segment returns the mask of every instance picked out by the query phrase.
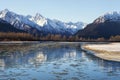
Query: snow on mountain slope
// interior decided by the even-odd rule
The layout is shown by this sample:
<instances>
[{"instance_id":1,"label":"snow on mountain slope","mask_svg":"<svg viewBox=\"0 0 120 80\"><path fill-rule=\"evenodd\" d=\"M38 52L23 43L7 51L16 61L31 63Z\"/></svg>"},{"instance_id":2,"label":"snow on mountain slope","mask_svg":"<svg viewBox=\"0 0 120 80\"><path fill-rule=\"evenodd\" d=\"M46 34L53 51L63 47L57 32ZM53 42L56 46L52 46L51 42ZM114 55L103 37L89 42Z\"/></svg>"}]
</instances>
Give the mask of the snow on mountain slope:
<instances>
[{"instance_id":1,"label":"snow on mountain slope","mask_svg":"<svg viewBox=\"0 0 120 80\"><path fill-rule=\"evenodd\" d=\"M81 22L74 23L70 22L68 23L62 22L58 20L52 20L44 17L40 14L38 13L34 16L29 16L31 15L26 16L20 15L8 10L9 9L4 9L6 10L2 10L0 13L0 18L6 21L15 27L19 29L25 30L25 31L32 27L33 28L34 28L40 31L41 32L50 34L49 33L53 34L51 33L56 34L67 34L71 35L75 34L78 30L82 29L87 25Z\"/></svg>"},{"instance_id":2,"label":"snow on mountain slope","mask_svg":"<svg viewBox=\"0 0 120 80\"><path fill-rule=\"evenodd\" d=\"M87 24L86 24L82 22L78 22L74 23L71 22L67 23L66 24L67 28L69 28L73 31L73 35L75 33L79 30L84 28L84 26L85 28Z\"/></svg>"},{"instance_id":3,"label":"snow on mountain slope","mask_svg":"<svg viewBox=\"0 0 120 80\"><path fill-rule=\"evenodd\" d=\"M39 13L35 13L37 14L33 17L31 16L27 16L28 19L34 22L42 27L46 24L47 24L47 22L46 18L45 18L41 15Z\"/></svg>"},{"instance_id":4,"label":"snow on mountain slope","mask_svg":"<svg viewBox=\"0 0 120 80\"><path fill-rule=\"evenodd\" d=\"M46 29L51 30L52 28L53 32L55 32L53 31L64 33L62 32L67 32L73 34L77 32L78 30L82 29L87 25L85 23L81 22L73 23L71 22L67 23L57 20L52 20L44 17L38 13L33 17L31 16L26 17L28 18L28 19L34 22L42 27L44 27ZM48 27L45 27L46 26Z\"/></svg>"},{"instance_id":5,"label":"snow on mountain slope","mask_svg":"<svg viewBox=\"0 0 120 80\"><path fill-rule=\"evenodd\" d=\"M0 18L0 22L3 23L9 24L8 23Z\"/></svg>"},{"instance_id":6,"label":"snow on mountain slope","mask_svg":"<svg viewBox=\"0 0 120 80\"><path fill-rule=\"evenodd\" d=\"M9 9L6 9L0 12L0 18L6 21L17 28L20 29L24 30L25 28L34 27L38 29L40 29L37 24L34 23L22 15L17 14L8 10Z\"/></svg>"},{"instance_id":7,"label":"snow on mountain slope","mask_svg":"<svg viewBox=\"0 0 120 80\"><path fill-rule=\"evenodd\" d=\"M54 21L57 26L62 26L58 28L64 29L69 31L73 34L77 32L78 30L82 29L87 25L85 23L81 22L74 23L70 22L67 23L56 20L54 20Z\"/></svg>"},{"instance_id":8,"label":"snow on mountain slope","mask_svg":"<svg viewBox=\"0 0 120 80\"><path fill-rule=\"evenodd\" d=\"M106 21L120 21L120 12L111 12L107 13L102 16L101 16L94 21L96 23L102 23Z\"/></svg>"},{"instance_id":9,"label":"snow on mountain slope","mask_svg":"<svg viewBox=\"0 0 120 80\"><path fill-rule=\"evenodd\" d=\"M47 26L47 28L51 29L52 27L52 29L57 31L58 32L62 32L66 31L72 34L76 33L78 30L82 29L87 25L85 23L81 22L73 23L71 22L67 23L57 20L53 20L46 18L42 16L38 13L35 15L35 17L30 16L32 17L28 17L28 19L43 27L46 26Z\"/></svg>"}]
</instances>

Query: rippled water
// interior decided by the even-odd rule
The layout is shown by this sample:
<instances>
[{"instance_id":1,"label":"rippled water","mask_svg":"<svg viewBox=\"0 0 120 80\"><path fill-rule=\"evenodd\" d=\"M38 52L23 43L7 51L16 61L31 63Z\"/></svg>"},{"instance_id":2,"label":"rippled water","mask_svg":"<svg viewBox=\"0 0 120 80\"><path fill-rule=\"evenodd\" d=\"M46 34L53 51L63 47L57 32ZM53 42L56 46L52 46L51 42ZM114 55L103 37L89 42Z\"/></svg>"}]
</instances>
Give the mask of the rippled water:
<instances>
[{"instance_id":1,"label":"rippled water","mask_svg":"<svg viewBox=\"0 0 120 80\"><path fill-rule=\"evenodd\" d=\"M82 43L66 43L46 42L48 43L22 44L1 44L0 47L0 80L120 80L120 63L118 62L112 62L103 60L96 57L92 55L85 53L87 52L82 51L81 47Z\"/></svg>"}]
</instances>

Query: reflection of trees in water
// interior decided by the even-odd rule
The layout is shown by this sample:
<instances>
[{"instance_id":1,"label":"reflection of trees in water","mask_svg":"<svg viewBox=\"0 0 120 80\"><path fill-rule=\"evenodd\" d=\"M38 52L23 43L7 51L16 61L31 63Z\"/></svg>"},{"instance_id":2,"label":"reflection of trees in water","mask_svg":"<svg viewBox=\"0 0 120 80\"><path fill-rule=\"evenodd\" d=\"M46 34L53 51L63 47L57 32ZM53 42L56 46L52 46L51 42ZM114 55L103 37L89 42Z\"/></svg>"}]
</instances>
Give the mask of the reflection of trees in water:
<instances>
[{"instance_id":1,"label":"reflection of trees in water","mask_svg":"<svg viewBox=\"0 0 120 80\"><path fill-rule=\"evenodd\" d=\"M39 66L42 62L55 60L57 59L68 58L72 58L78 56L80 56L80 53L79 55L77 54L75 46L62 45L58 45L54 46L55 45L43 46L42 44L42 46L39 44L35 44L31 45L15 45L15 46L13 45L0 47L0 49L4 51L4 53L0 55L0 61L1 69L13 67L17 68L16 67L20 68L18 67L25 67L26 65L29 66L29 65L35 67Z\"/></svg>"},{"instance_id":2,"label":"reflection of trees in water","mask_svg":"<svg viewBox=\"0 0 120 80\"><path fill-rule=\"evenodd\" d=\"M109 61L101 59L90 54L84 53L83 53L85 57L86 57L90 60L88 61L91 61L96 64L103 70L105 69L106 70L109 72L110 71L120 71L120 62Z\"/></svg>"}]
</instances>

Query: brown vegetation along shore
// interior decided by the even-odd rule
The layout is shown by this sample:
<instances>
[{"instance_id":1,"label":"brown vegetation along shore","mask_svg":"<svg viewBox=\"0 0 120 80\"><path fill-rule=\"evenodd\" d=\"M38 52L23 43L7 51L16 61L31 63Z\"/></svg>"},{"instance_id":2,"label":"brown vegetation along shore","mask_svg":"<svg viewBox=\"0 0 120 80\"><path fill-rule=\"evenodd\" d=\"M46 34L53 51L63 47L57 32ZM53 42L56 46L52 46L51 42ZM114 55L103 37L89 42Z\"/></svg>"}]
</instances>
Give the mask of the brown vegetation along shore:
<instances>
[{"instance_id":1,"label":"brown vegetation along shore","mask_svg":"<svg viewBox=\"0 0 120 80\"><path fill-rule=\"evenodd\" d=\"M95 38L97 39L93 38L94 39L90 38L86 38L75 36L76 35L68 36L58 34L54 34L42 35L38 35L34 34L34 35L29 33L21 32L0 32L0 41L57 41L62 42L62 41L77 42L120 42L120 35L114 36L112 36L108 39L102 38L104 37L100 38Z\"/></svg>"},{"instance_id":2,"label":"brown vegetation along shore","mask_svg":"<svg viewBox=\"0 0 120 80\"><path fill-rule=\"evenodd\" d=\"M88 44L83 46L84 49L89 50L93 52L93 56L94 55L98 57L106 60L115 61L119 61L120 63L120 43L112 43L108 44Z\"/></svg>"}]
</instances>

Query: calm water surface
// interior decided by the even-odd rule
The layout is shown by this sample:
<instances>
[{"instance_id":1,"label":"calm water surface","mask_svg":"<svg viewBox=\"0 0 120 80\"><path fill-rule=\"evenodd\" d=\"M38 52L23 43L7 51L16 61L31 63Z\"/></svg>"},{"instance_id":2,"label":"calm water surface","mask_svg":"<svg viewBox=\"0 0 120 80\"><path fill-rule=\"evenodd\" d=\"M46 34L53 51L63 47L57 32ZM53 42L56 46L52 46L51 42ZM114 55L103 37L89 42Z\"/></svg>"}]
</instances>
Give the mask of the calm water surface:
<instances>
[{"instance_id":1,"label":"calm water surface","mask_svg":"<svg viewBox=\"0 0 120 80\"><path fill-rule=\"evenodd\" d=\"M50 42L48 43L22 44L0 44L0 80L120 80L120 63L118 62L116 62L106 61L98 58L83 51L82 51L81 47L82 43L60 43Z\"/></svg>"}]
</instances>

